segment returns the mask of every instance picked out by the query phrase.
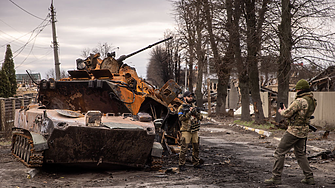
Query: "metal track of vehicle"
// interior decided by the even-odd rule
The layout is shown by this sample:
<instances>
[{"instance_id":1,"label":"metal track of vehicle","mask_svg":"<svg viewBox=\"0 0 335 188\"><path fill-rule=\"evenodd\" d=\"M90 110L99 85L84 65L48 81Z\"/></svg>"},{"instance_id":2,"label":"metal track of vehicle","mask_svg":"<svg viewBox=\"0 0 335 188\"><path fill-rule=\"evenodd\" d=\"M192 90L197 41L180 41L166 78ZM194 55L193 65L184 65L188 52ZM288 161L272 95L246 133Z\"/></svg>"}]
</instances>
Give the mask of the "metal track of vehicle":
<instances>
[{"instance_id":1,"label":"metal track of vehicle","mask_svg":"<svg viewBox=\"0 0 335 188\"><path fill-rule=\"evenodd\" d=\"M151 168L152 171L157 171L161 169L162 167L163 162L161 158L152 157Z\"/></svg>"},{"instance_id":2,"label":"metal track of vehicle","mask_svg":"<svg viewBox=\"0 0 335 188\"><path fill-rule=\"evenodd\" d=\"M31 136L24 135L23 133L13 133L12 140L12 154L28 167L42 167L44 155L43 157L43 151L35 151L33 141L31 137Z\"/></svg>"}]
</instances>

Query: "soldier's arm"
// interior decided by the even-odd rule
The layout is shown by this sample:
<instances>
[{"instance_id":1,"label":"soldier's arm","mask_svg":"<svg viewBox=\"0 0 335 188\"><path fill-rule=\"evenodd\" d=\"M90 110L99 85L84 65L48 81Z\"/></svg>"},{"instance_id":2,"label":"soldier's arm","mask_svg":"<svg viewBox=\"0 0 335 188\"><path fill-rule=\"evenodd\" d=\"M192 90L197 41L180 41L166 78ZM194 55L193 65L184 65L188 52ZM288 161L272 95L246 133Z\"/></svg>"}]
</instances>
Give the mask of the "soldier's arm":
<instances>
[{"instance_id":1,"label":"soldier's arm","mask_svg":"<svg viewBox=\"0 0 335 188\"><path fill-rule=\"evenodd\" d=\"M295 100L287 109L280 112L280 113L283 117L288 118L292 117L299 109L299 101L297 100Z\"/></svg>"},{"instance_id":2,"label":"soldier's arm","mask_svg":"<svg viewBox=\"0 0 335 188\"><path fill-rule=\"evenodd\" d=\"M202 120L203 118L202 114L200 112L196 112L196 116L198 120Z\"/></svg>"},{"instance_id":3,"label":"soldier's arm","mask_svg":"<svg viewBox=\"0 0 335 188\"><path fill-rule=\"evenodd\" d=\"M191 115L190 111L188 112L184 112L182 109L182 104L178 109L178 117L180 121L184 121L190 119Z\"/></svg>"}]
</instances>

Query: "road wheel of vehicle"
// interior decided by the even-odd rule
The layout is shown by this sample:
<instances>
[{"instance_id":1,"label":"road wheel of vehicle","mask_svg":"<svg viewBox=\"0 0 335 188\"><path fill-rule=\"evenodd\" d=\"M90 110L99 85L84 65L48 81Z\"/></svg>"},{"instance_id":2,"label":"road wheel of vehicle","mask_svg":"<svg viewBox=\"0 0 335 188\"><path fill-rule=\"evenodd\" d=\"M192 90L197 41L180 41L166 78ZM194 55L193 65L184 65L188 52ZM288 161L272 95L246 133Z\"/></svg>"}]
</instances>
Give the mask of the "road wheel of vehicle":
<instances>
[{"instance_id":1,"label":"road wheel of vehicle","mask_svg":"<svg viewBox=\"0 0 335 188\"><path fill-rule=\"evenodd\" d=\"M28 143L27 150L27 157L26 155L27 160L26 161L28 165L30 162L31 151L31 147L30 143Z\"/></svg>"},{"instance_id":2,"label":"road wheel of vehicle","mask_svg":"<svg viewBox=\"0 0 335 188\"><path fill-rule=\"evenodd\" d=\"M18 138L16 135L14 140L13 147L13 152L16 156L18 152Z\"/></svg>"},{"instance_id":3,"label":"road wheel of vehicle","mask_svg":"<svg viewBox=\"0 0 335 188\"><path fill-rule=\"evenodd\" d=\"M18 134L13 135L13 147L12 151L13 155L26 165L26 166L31 167L41 167L43 163L43 151L38 151L37 153L34 149L34 145L33 142L32 137L27 135L18 133Z\"/></svg>"},{"instance_id":4,"label":"road wheel of vehicle","mask_svg":"<svg viewBox=\"0 0 335 188\"><path fill-rule=\"evenodd\" d=\"M21 147L20 158L23 159L24 158L25 150L25 138L21 137Z\"/></svg>"},{"instance_id":5,"label":"road wheel of vehicle","mask_svg":"<svg viewBox=\"0 0 335 188\"><path fill-rule=\"evenodd\" d=\"M26 163L28 159L27 157L29 152L28 147L29 144L27 138L24 138L24 152L23 159Z\"/></svg>"},{"instance_id":6,"label":"road wheel of vehicle","mask_svg":"<svg viewBox=\"0 0 335 188\"><path fill-rule=\"evenodd\" d=\"M21 157L22 149L22 142L23 142L21 137L19 135L19 139L17 140L19 140L18 145L18 152L17 156Z\"/></svg>"},{"instance_id":7,"label":"road wheel of vehicle","mask_svg":"<svg viewBox=\"0 0 335 188\"><path fill-rule=\"evenodd\" d=\"M25 138L22 138L21 151L20 158L24 160L25 152Z\"/></svg>"},{"instance_id":8,"label":"road wheel of vehicle","mask_svg":"<svg viewBox=\"0 0 335 188\"><path fill-rule=\"evenodd\" d=\"M161 169L162 167L163 162L161 158L152 157L151 168L152 171L157 171Z\"/></svg>"},{"instance_id":9,"label":"road wheel of vehicle","mask_svg":"<svg viewBox=\"0 0 335 188\"><path fill-rule=\"evenodd\" d=\"M16 136L16 140L15 142L16 148L15 153L18 157L19 151L19 144L20 140L18 136Z\"/></svg>"}]
</instances>

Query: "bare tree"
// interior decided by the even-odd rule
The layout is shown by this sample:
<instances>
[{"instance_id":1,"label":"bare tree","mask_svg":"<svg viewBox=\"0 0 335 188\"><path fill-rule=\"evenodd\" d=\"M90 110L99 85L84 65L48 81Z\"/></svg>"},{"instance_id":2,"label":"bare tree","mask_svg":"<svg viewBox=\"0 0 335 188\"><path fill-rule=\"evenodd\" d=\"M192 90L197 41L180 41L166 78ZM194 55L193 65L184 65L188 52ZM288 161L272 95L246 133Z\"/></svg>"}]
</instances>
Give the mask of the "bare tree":
<instances>
[{"instance_id":1,"label":"bare tree","mask_svg":"<svg viewBox=\"0 0 335 188\"><path fill-rule=\"evenodd\" d=\"M278 28L279 32L280 46L280 53L278 71L278 88L277 105L279 108L279 103L282 102L287 106L288 101L289 81L289 74L291 67L292 60L291 55L291 51L293 43L292 42L291 15L291 9L292 7L290 3L290 0L282 0L282 10L281 23ZM280 119L278 111L276 118L278 122Z\"/></svg>"},{"instance_id":2,"label":"bare tree","mask_svg":"<svg viewBox=\"0 0 335 188\"><path fill-rule=\"evenodd\" d=\"M247 62L243 60L242 54L241 51L241 38L240 31L241 31L239 23L240 23L241 16L242 12L243 2L239 1L234 1L234 7L233 5L233 1L231 0L227 0L227 9L232 11L228 11L228 16L230 13L231 24L232 42L236 65L238 72L239 85L241 96L241 101L242 109L241 120L244 121L249 121L251 120L249 107L250 103L249 94L249 82L248 69Z\"/></svg>"},{"instance_id":3,"label":"bare tree","mask_svg":"<svg viewBox=\"0 0 335 188\"><path fill-rule=\"evenodd\" d=\"M53 78L55 79L55 73L54 68L50 69L45 73L45 75L46 79ZM69 75L65 70L61 70L61 73L60 78L68 78L69 76Z\"/></svg>"},{"instance_id":4,"label":"bare tree","mask_svg":"<svg viewBox=\"0 0 335 188\"><path fill-rule=\"evenodd\" d=\"M168 74L172 75L173 79L175 80L178 85L182 84L180 80L181 64L181 41L178 35L169 30L167 30L164 35L165 37L163 38L173 37L173 40L166 41L164 44L165 47L168 54L169 62L169 69L170 73Z\"/></svg>"},{"instance_id":5,"label":"bare tree","mask_svg":"<svg viewBox=\"0 0 335 188\"><path fill-rule=\"evenodd\" d=\"M86 48L82 50L82 52L81 56L84 58L85 58L89 57L91 53L95 54L99 53L101 58L106 58L108 53L109 53L113 50L118 48L117 46L116 48L111 45L110 45L106 42L102 44L100 43L94 48L91 50L90 48Z\"/></svg>"},{"instance_id":6,"label":"bare tree","mask_svg":"<svg viewBox=\"0 0 335 188\"><path fill-rule=\"evenodd\" d=\"M202 92L203 76L205 61L205 49L206 41L205 41L203 36L204 28L204 18L202 17L203 13L203 5L202 0L196 0L195 5L195 19L196 39L196 45L195 43L197 62L197 69L196 92L195 91L196 95L197 106L202 107L203 107L203 96Z\"/></svg>"},{"instance_id":7,"label":"bare tree","mask_svg":"<svg viewBox=\"0 0 335 188\"><path fill-rule=\"evenodd\" d=\"M214 1L210 2L206 0L204 2L204 8L206 20L206 25L211 48L214 58L215 66L218 79L216 112L217 116L222 116L226 115L226 102L227 92L231 70L234 63L232 43L231 36L231 30L232 32L230 14L231 9L227 5L227 7L220 1Z\"/></svg>"},{"instance_id":8,"label":"bare tree","mask_svg":"<svg viewBox=\"0 0 335 188\"><path fill-rule=\"evenodd\" d=\"M258 65L258 55L260 51L262 31L262 27L265 19L265 13L267 10L267 6L270 0L264 0L262 1L259 9L257 9L256 2L255 0L245 0L244 2L245 12L245 16L247 28L247 53L248 51L247 58L247 63L249 70L249 79L251 95L253 101L255 117L255 122L259 124L264 124L264 117L261 99L260 96L259 72ZM258 12L258 15L255 13Z\"/></svg>"},{"instance_id":9,"label":"bare tree","mask_svg":"<svg viewBox=\"0 0 335 188\"><path fill-rule=\"evenodd\" d=\"M195 56L194 50L195 48L195 39L196 35L195 22L195 11L194 0L182 0L180 1L175 1L174 3L176 15L176 20L178 24L178 31L180 38L185 45L186 46L184 46L187 51L187 56L185 53L184 57L188 59L184 59L188 64L189 68L188 69L189 72L188 77L188 90L193 91L193 79L194 75L193 68Z\"/></svg>"},{"instance_id":10,"label":"bare tree","mask_svg":"<svg viewBox=\"0 0 335 188\"><path fill-rule=\"evenodd\" d=\"M157 46L152 49L151 53L151 57L149 63L147 67L147 80L153 84L154 85L160 88L161 87L170 79L173 77L173 76L170 71L166 71L169 69L169 60L170 58L167 51L162 47L161 46Z\"/></svg>"},{"instance_id":11,"label":"bare tree","mask_svg":"<svg viewBox=\"0 0 335 188\"><path fill-rule=\"evenodd\" d=\"M86 48L82 50L81 58L82 56L82 58L86 58L90 56L91 51L90 48Z\"/></svg>"},{"instance_id":12,"label":"bare tree","mask_svg":"<svg viewBox=\"0 0 335 188\"><path fill-rule=\"evenodd\" d=\"M218 79L218 90L217 113L225 113L225 100L229 78L232 73L232 65L236 65L238 72L239 84L242 97L242 119L250 120L249 111L249 91L251 94L255 109L255 119L257 123L264 123L264 118L260 96L260 73L260 69L266 78L261 81L270 79L269 77L278 77L279 88L278 101L287 100L288 86L292 63L304 65L293 71L300 71L307 70L311 67L321 67L320 62L334 63L334 33L324 32L320 23L324 24L326 20L332 18L334 11L334 2L327 0L296 0L291 2L287 0L245 0L241 1L235 0L205 0L201 1L195 0L174 0L176 9L177 21L179 25L178 30L185 52L183 56L190 67L190 75L192 75L193 60L197 60L198 68L201 63L201 51L202 47L198 41L198 37L208 38L211 46L211 52L214 58ZM201 19L205 19L207 34L200 32L198 27ZM203 3L203 10L205 18L197 17L198 6L199 2ZM279 71L273 71L277 65ZM305 67L309 64L314 64L314 66Z\"/></svg>"},{"instance_id":13,"label":"bare tree","mask_svg":"<svg viewBox=\"0 0 335 188\"><path fill-rule=\"evenodd\" d=\"M287 106L291 67L294 62L306 64L313 64L320 67L327 65L329 63L334 63L334 45L335 47L334 33L325 30L325 20L333 19L335 2L327 0L297 0L292 2L288 0L282 0L281 5L281 23L278 27L278 33L280 44L280 52L278 70L278 98L277 102L278 108L281 101ZM281 117L277 115L275 120L280 121Z\"/></svg>"}]
</instances>

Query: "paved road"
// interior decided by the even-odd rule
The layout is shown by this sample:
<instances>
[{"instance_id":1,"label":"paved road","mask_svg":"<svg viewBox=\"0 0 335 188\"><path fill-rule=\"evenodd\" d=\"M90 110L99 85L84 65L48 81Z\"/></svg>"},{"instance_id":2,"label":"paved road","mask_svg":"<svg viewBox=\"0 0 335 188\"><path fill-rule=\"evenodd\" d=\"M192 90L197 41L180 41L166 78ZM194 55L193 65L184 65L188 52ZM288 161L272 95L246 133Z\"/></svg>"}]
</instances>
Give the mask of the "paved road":
<instances>
[{"instance_id":1,"label":"paved road","mask_svg":"<svg viewBox=\"0 0 335 188\"><path fill-rule=\"evenodd\" d=\"M0 176L1 182L0 187L168 187L187 187L191 188L206 187L227 187L231 188L250 187L268 187L263 184L263 180L270 177L273 160L272 154L279 141L273 137L263 139L259 139L258 134L225 125L212 127L209 125L201 127L201 151L200 156L204 159L205 163L203 168L199 170L195 169L189 164L186 172L178 173L175 169L178 165L178 156L174 155L164 158L165 163L164 170L168 169L167 171L155 172L148 172L130 169L126 170L110 171L106 170L98 171L87 169L73 169L69 168L41 169L37 175L31 179L27 179L27 172L31 170L23 165L12 157L9 152L9 147L0 146ZM315 174L317 185L307 187L335 187L335 174L334 170L335 166L333 161L325 161L315 160L311 165ZM303 175L297 164L293 154L291 152L286 158L283 180L283 184L276 187L284 187L301 188L306 186L300 183Z\"/></svg>"}]
</instances>

